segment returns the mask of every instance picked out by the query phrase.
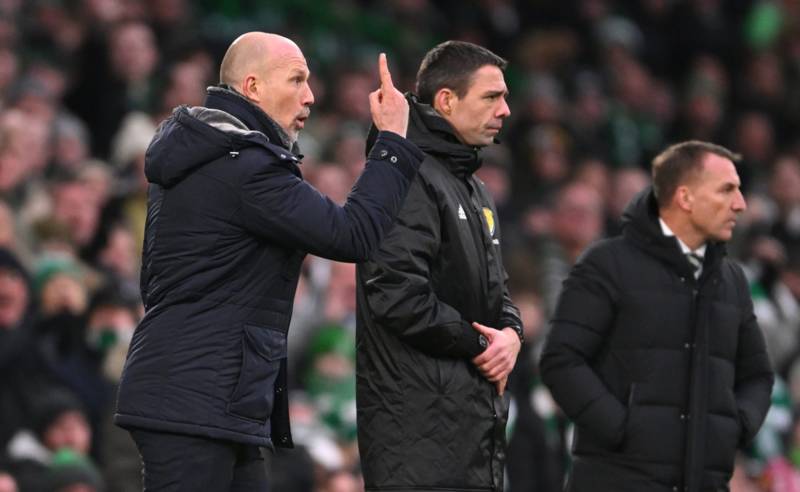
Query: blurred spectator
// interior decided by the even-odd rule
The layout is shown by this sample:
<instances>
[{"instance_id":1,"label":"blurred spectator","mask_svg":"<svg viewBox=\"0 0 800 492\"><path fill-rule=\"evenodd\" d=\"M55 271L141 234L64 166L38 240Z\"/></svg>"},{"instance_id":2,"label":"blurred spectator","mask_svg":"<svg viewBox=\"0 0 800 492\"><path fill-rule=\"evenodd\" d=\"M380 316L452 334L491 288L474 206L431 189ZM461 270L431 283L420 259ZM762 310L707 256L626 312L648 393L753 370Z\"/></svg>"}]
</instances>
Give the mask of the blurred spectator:
<instances>
[{"instance_id":1,"label":"blurred spectator","mask_svg":"<svg viewBox=\"0 0 800 492\"><path fill-rule=\"evenodd\" d=\"M749 259L751 277L750 286L754 309L764 336L773 366L778 372L785 373L787 363L797 354L800 341L800 299L796 298L782 281L782 274L787 262L787 255L784 245L770 236L757 236L752 240Z\"/></svg>"},{"instance_id":2,"label":"blurred spectator","mask_svg":"<svg viewBox=\"0 0 800 492\"><path fill-rule=\"evenodd\" d=\"M308 180L322 193L328 196L337 204L342 205L346 202L347 195L353 183L351 177L343 166L332 163L320 163L309 173Z\"/></svg>"},{"instance_id":3,"label":"blurred spectator","mask_svg":"<svg viewBox=\"0 0 800 492\"><path fill-rule=\"evenodd\" d=\"M756 111L749 111L744 113L737 118L734 130L738 149L742 156L742 160L738 165L741 175L743 190L757 189L763 186L767 173L769 164L774 157L776 140L773 126L770 119L766 114Z\"/></svg>"},{"instance_id":4,"label":"blurred spectator","mask_svg":"<svg viewBox=\"0 0 800 492\"><path fill-rule=\"evenodd\" d=\"M141 305L137 294L128 293L117 285L110 284L104 286L95 293L91 300L86 317L86 361L94 370L96 375L102 378L102 385L106 390L95 408L95 425L98 434L97 447L97 457L105 480L109 489L118 492L136 492L142 489L141 464L138 450L127 432L112 423L114 388L119 381L135 327L140 318Z\"/></svg>"},{"instance_id":5,"label":"blurred spectator","mask_svg":"<svg viewBox=\"0 0 800 492\"><path fill-rule=\"evenodd\" d=\"M775 164L769 181L770 193L777 208L777 215L769 232L787 248L787 254L790 260L795 261L800 255L800 158L787 156L778 160Z\"/></svg>"},{"instance_id":6,"label":"blurred spectator","mask_svg":"<svg viewBox=\"0 0 800 492\"><path fill-rule=\"evenodd\" d=\"M614 172L611 178L610 194L608 202L606 221L606 236L614 236L621 233L621 223L622 215L626 206L633 198L637 194L647 186L650 182L650 177L648 173L640 168L623 168Z\"/></svg>"},{"instance_id":7,"label":"blurred spectator","mask_svg":"<svg viewBox=\"0 0 800 492\"><path fill-rule=\"evenodd\" d=\"M92 135L92 154L102 158L108 157L112 138L128 111L148 109L155 85L153 77L159 58L159 54L152 30L148 25L139 21L125 21L108 26L109 30L84 46L84 68L68 99L71 109L87 123ZM89 8L91 15L99 15L105 19L117 17L118 13L107 10ZM96 57L104 59L89 70L88 65L97 61ZM118 2L106 2L111 6Z\"/></svg>"},{"instance_id":8,"label":"blurred spectator","mask_svg":"<svg viewBox=\"0 0 800 492\"><path fill-rule=\"evenodd\" d=\"M540 242L538 259L541 265L539 291L544 294L547 314L551 313L560 291L562 282L577 259L587 246L600 237L603 232L603 213L604 205L601 195L590 185L575 181L561 188L553 210L550 228L550 235Z\"/></svg>"},{"instance_id":9,"label":"blurred spectator","mask_svg":"<svg viewBox=\"0 0 800 492\"><path fill-rule=\"evenodd\" d=\"M502 230L504 230L503 224L509 224L516 215L511 205L511 198L512 188L511 177L512 157L508 148L500 145L494 145L486 148L482 151L482 166L474 173L483 183L494 201L497 208Z\"/></svg>"},{"instance_id":10,"label":"blurred spectator","mask_svg":"<svg viewBox=\"0 0 800 492\"><path fill-rule=\"evenodd\" d=\"M540 346L543 340L543 330L545 321L543 301L533 292L514 292L513 297L521 315L525 332L525 342L518 357L517 365L511 375L509 385L512 396L512 403L507 428L508 450L508 460L506 468L508 479L508 491L513 492L548 492L560 489L564 471L561 451L563 444L557 427L534 407L534 400L544 389L539 379L537 363Z\"/></svg>"},{"instance_id":11,"label":"blurred spectator","mask_svg":"<svg viewBox=\"0 0 800 492\"><path fill-rule=\"evenodd\" d=\"M34 300L27 272L13 254L8 249L0 249L0 455L2 455L8 441L15 433L24 428L31 428L35 407L35 396L47 394L47 388L52 387L53 381L45 366L37 347L34 329Z\"/></svg>"},{"instance_id":12,"label":"blurred spectator","mask_svg":"<svg viewBox=\"0 0 800 492\"><path fill-rule=\"evenodd\" d=\"M334 324L323 326L317 329L308 349L310 363L306 373L305 384L308 394L318 411L322 421L345 447L354 445L356 436L355 375L355 338L353 332Z\"/></svg>"},{"instance_id":13,"label":"blurred spectator","mask_svg":"<svg viewBox=\"0 0 800 492\"><path fill-rule=\"evenodd\" d=\"M51 162L51 167L75 170L84 162L89 158L90 140L88 130L80 119L68 115L64 115L57 118L54 124L54 132L53 136L55 140L53 158Z\"/></svg>"},{"instance_id":14,"label":"blurred spectator","mask_svg":"<svg viewBox=\"0 0 800 492\"><path fill-rule=\"evenodd\" d=\"M92 433L85 411L79 401L70 393L62 390L39 396L40 401L34 414L35 421L31 431L19 431L8 445L8 455L12 461L12 471L22 490L48 490L58 491L70 485L84 482L94 487L92 490L100 490L103 486L101 477L89 457Z\"/></svg>"},{"instance_id":15,"label":"blurred spectator","mask_svg":"<svg viewBox=\"0 0 800 492\"><path fill-rule=\"evenodd\" d=\"M677 139L717 140L722 139L724 128L724 103L728 84L724 70L717 59L710 56L704 56L695 60L692 71L689 75L684 95L682 118L677 122L673 136Z\"/></svg>"}]
</instances>

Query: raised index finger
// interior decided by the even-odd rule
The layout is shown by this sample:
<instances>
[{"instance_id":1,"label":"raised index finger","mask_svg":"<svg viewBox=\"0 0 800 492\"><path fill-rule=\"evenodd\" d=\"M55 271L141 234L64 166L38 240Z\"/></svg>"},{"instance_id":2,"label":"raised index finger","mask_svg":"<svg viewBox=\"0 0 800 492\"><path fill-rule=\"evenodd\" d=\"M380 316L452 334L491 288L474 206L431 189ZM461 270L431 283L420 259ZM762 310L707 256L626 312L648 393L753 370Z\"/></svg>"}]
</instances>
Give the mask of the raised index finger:
<instances>
[{"instance_id":1,"label":"raised index finger","mask_svg":"<svg viewBox=\"0 0 800 492\"><path fill-rule=\"evenodd\" d=\"M379 55L379 73L381 85L381 89L387 89L394 88L391 75L388 66L387 58L384 52Z\"/></svg>"}]
</instances>

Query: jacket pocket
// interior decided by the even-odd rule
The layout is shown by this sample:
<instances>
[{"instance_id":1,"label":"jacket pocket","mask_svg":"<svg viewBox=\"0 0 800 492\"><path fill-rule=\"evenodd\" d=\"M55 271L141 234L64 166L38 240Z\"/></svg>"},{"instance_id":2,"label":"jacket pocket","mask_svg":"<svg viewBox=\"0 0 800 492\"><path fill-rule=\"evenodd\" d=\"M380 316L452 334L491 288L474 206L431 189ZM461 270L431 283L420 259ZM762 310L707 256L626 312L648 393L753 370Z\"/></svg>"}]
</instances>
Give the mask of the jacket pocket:
<instances>
[{"instance_id":1,"label":"jacket pocket","mask_svg":"<svg viewBox=\"0 0 800 492\"><path fill-rule=\"evenodd\" d=\"M234 415L261 422L265 422L271 413L274 400L274 387L276 379L280 370L281 360L285 358L287 353L286 334L280 331L261 326L245 324L242 336L242 359L240 372L238 380L228 405L228 412Z\"/></svg>"}]
</instances>

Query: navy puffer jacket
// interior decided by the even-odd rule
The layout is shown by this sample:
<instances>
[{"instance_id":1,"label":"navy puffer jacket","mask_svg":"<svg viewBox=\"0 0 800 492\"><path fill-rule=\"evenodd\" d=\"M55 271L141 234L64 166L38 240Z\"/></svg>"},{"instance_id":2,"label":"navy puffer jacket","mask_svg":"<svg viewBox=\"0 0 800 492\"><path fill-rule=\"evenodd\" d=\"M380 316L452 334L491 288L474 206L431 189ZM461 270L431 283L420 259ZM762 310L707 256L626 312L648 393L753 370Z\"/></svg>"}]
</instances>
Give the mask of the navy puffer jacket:
<instances>
[{"instance_id":1,"label":"navy puffer jacket","mask_svg":"<svg viewBox=\"0 0 800 492\"><path fill-rule=\"evenodd\" d=\"M392 224L423 156L413 144L393 133L382 132L372 149L365 170L343 206L338 206L303 180L298 166L300 157L291 151L279 127L260 109L229 89L210 88L205 107L179 108L160 127L146 154L146 175L150 183L140 289L147 312L134 334L121 382L115 423L122 426L189 434L266 446L291 446L286 388L286 336L302 260L307 253L336 260L353 262L368 259Z\"/></svg>"}]
</instances>

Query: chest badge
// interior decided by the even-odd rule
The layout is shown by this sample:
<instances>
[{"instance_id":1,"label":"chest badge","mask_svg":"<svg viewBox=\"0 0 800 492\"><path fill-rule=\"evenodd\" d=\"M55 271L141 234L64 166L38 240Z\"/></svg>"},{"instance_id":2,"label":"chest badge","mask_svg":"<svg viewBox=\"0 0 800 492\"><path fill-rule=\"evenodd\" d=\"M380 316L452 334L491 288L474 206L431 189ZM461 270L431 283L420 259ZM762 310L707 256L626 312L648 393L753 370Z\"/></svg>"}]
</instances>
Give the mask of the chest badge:
<instances>
[{"instance_id":1,"label":"chest badge","mask_svg":"<svg viewBox=\"0 0 800 492\"><path fill-rule=\"evenodd\" d=\"M483 207L483 212L489 232L490 236L494 236L495 230L495 222L493 213L491 209L487 207Z\"/></svg>"},{"instance_id":2,"label":"chest badge","mask_svg":"<svg viewBox=\"0 0 800 492\"><path fill-rule=\"evenodd\" d=\"M467 217L465 212L461 204L459 204L458 209L458 218L461 220L467 220Z\"/></svg>"}]
</instances>

